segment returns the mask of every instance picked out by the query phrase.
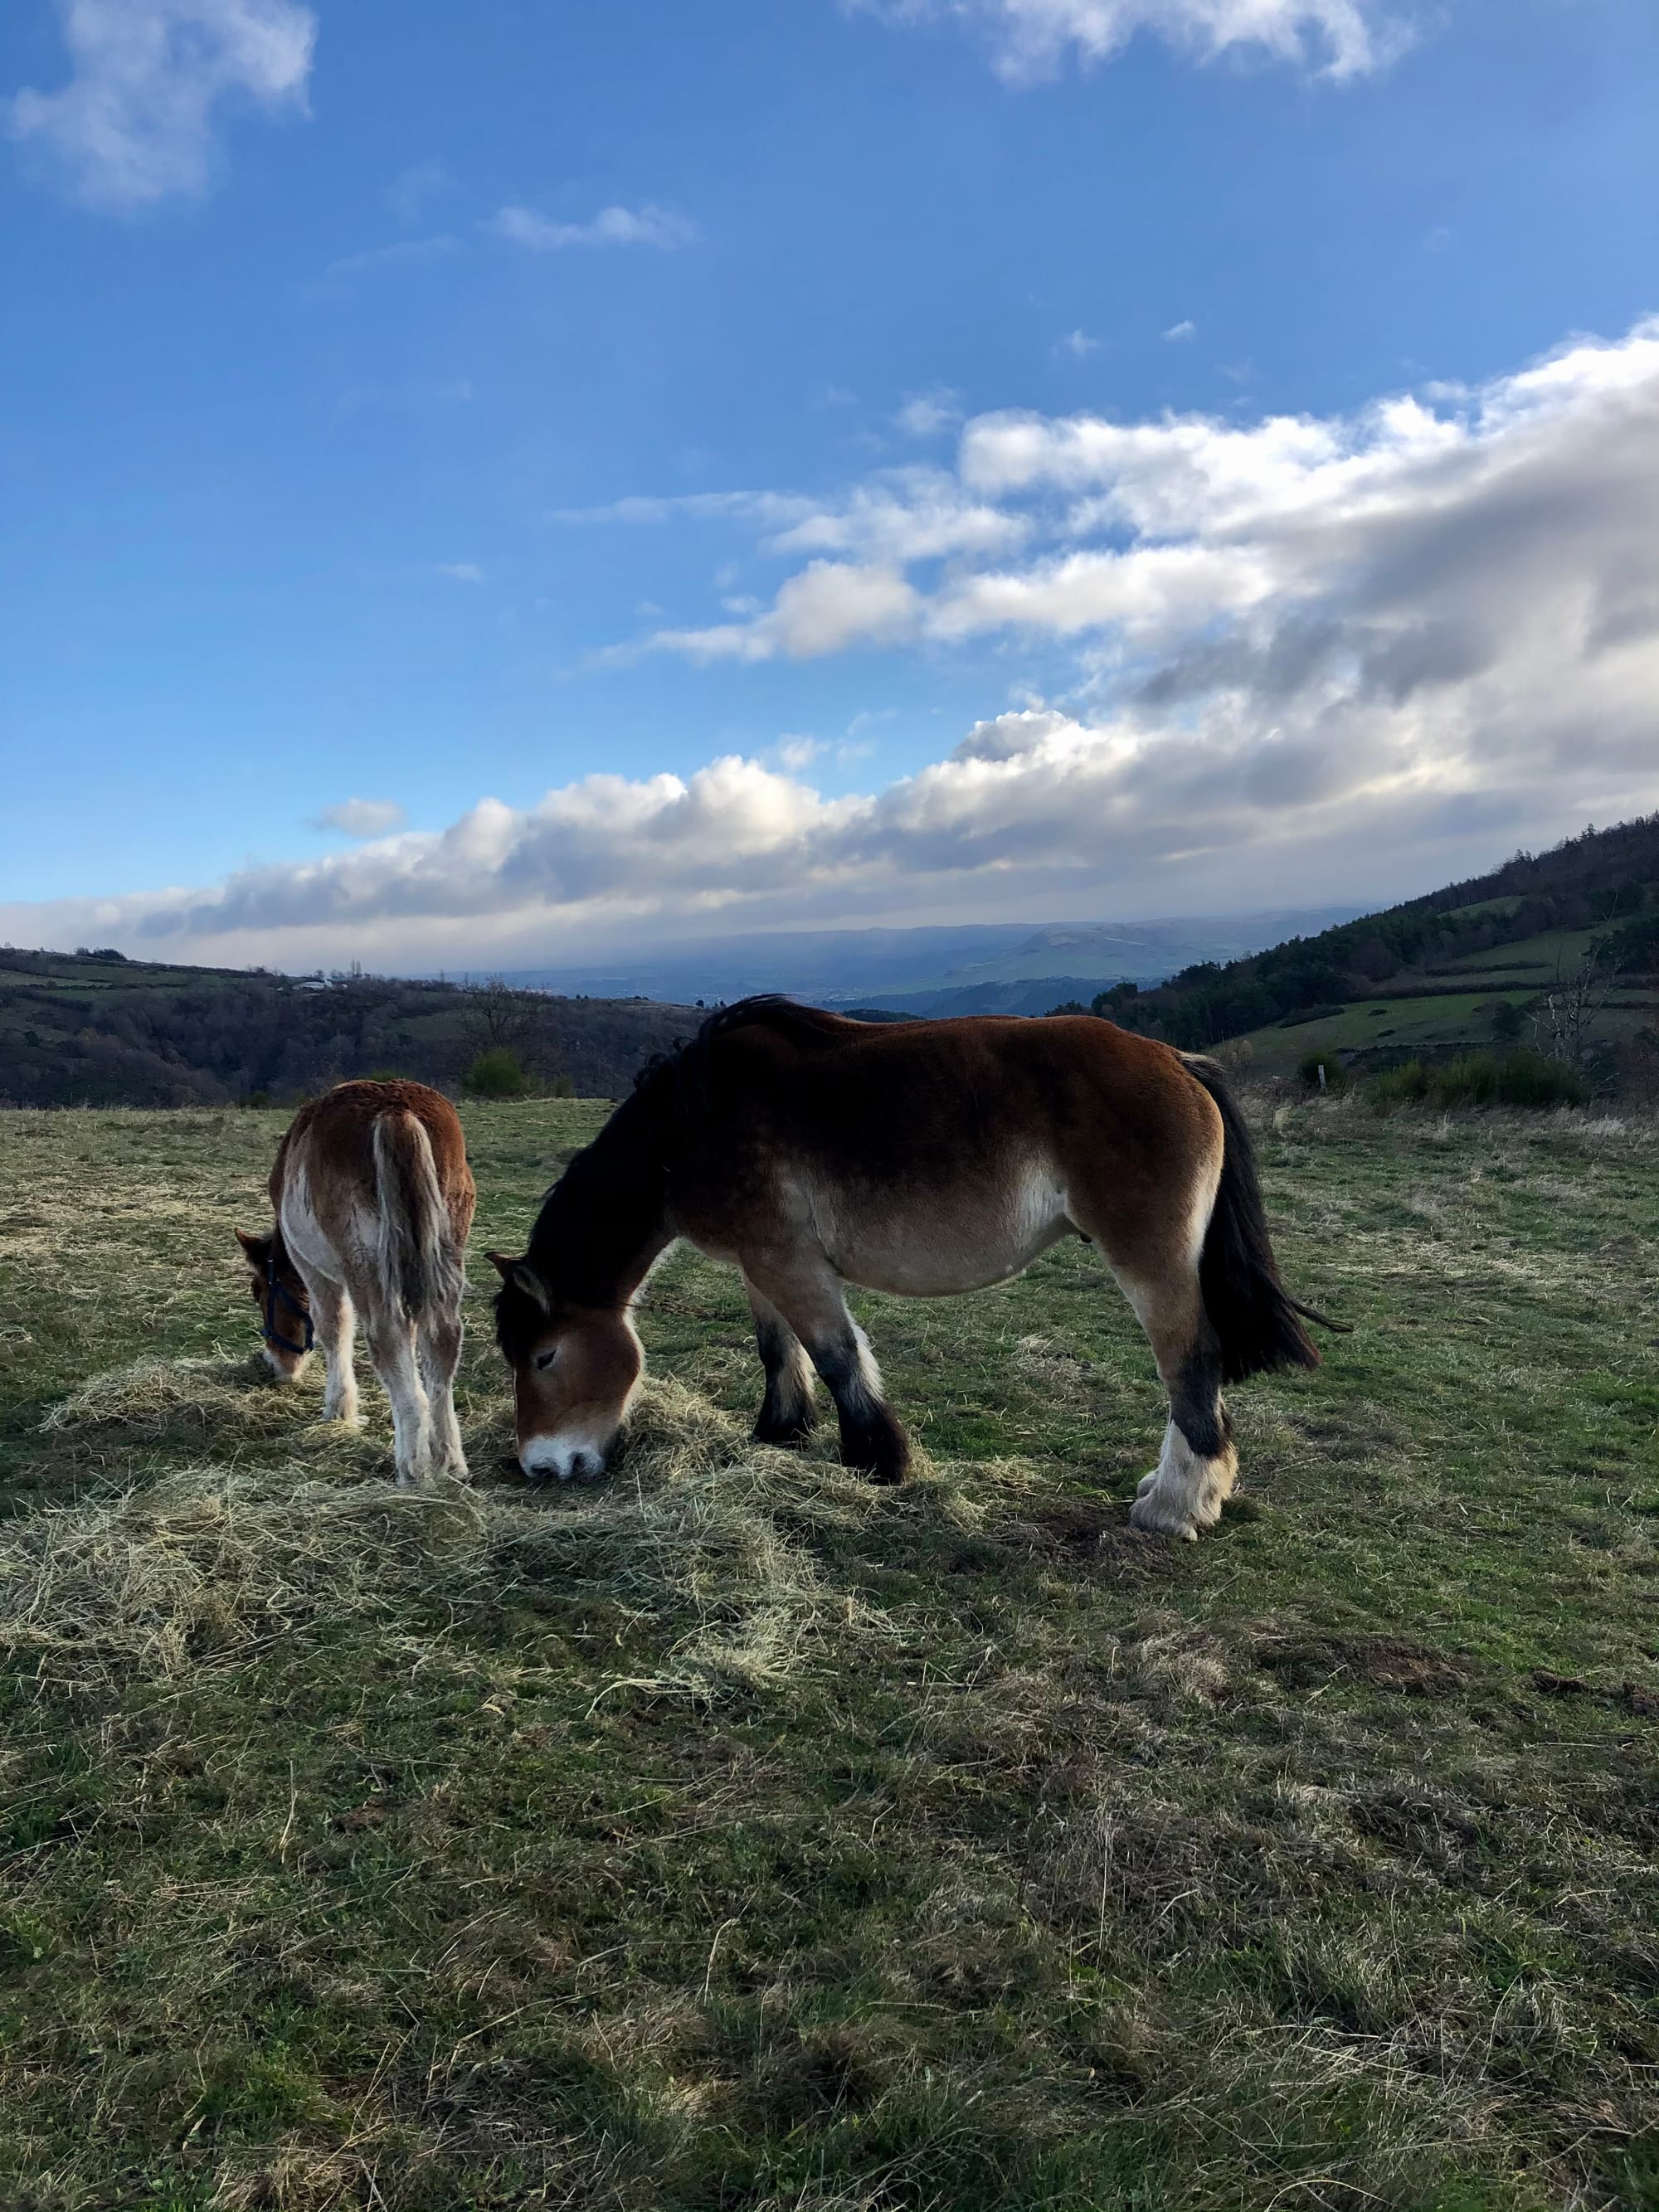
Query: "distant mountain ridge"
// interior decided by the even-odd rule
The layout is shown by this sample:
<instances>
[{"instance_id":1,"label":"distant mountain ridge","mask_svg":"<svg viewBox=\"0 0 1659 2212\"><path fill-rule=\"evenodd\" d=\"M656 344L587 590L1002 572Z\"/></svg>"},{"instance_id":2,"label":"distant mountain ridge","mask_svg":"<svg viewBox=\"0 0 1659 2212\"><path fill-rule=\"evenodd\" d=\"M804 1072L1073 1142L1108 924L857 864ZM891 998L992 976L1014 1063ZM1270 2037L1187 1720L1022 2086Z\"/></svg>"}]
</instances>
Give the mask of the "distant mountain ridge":
<instances>
[{"instance_id":1,"label":"distant mountain ridge","mask_svg":"<svg viewBox=\"0 0 1659 2212\"><path fill-rule=\"evenodd\" d=\"M774 990L830 1007L870 1006L915 1015L988 1012L1040 1012L1059 1000L1126 979L1149 988L1197 960L1227 961L1268 945L1294 930L1320 930L1358 911L1341 906L1103 924L993 924L757 934L712 939L653 958L510 971L509 984L564 995L642 996L679 1003L725 1000Z\"/></svg>"}]
</instances>

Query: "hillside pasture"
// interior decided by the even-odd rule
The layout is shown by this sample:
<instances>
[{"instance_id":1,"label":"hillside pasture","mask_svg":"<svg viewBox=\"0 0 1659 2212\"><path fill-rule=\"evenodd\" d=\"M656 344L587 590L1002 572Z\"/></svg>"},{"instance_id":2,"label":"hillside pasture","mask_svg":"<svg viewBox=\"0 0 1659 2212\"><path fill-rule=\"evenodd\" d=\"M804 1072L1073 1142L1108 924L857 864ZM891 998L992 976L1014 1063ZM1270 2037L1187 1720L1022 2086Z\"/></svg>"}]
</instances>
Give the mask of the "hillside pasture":
<instances>
[{"instance_id":1,"label":"hillside pasture","mask_svg":"<svg viewBox=\"0 0 1659 2212\"><path fill-rule=\"evenodd\" d=\"M745 1441L760 1380L734 1279L683 1251L653 1279L642 1322L653 1375L622 1464L598 1487L532 1494L509 1469L507 1380L488 1339L486 1245L520 1248L542 1189L604 1114L592 1101L468 1107L480 1202L461 1411L471 1488L394 1493L384 1404L365 1376L363 1431L324 1429L317 1377L290 1394L264 1382L231 1227L256 1225L282 1117L254 1112L7 1113L0 1127L0 2201L23 2212L164 2206L174 2212L516 2212L527 2206L774 2212L1565 2212L1659 2204L1659 1132L1593 1115L1376 1118L1349 1099L1274 1109L1260 1135L1285 1272L1303 1295L1354 1322L1321 1371L1236 1392L1244 1483L1218 1532L1195 1547L1134 1536L1127 1510L1163 1421L1146 1348L1092 1252L1067 1244L1012 1287L941 1304L859 1301L923 1465L896 1492Z\"/></svg>"},{"instance_id":2,"label":"hillside pasture","mask_svg":"<svg viewBox=\"0 0 1659 2212\"><path fill-rule=\"evenodd\" d=\"M1462 1050L1491 1049L1492 1042L1491 1012L1494 1000L1505 1000L1523 1010L1577 971L1599 931L1547 931L1510 945L1460 957L1434 973L1445 980L1442 990L1416 976L1391 989L1385 986L1316 1019L1273 1024L1249 1032L1252 1072L1265 1078L1289 1075L1310 1051L1345 1056L1384 1048L1389 1056L1442 1056ZM1614 985L1592 1031L1596 1042L1627 1041L1643 1028L1659 1023L1659 993L1638 981Z\"/></svg>"}]
</instances>

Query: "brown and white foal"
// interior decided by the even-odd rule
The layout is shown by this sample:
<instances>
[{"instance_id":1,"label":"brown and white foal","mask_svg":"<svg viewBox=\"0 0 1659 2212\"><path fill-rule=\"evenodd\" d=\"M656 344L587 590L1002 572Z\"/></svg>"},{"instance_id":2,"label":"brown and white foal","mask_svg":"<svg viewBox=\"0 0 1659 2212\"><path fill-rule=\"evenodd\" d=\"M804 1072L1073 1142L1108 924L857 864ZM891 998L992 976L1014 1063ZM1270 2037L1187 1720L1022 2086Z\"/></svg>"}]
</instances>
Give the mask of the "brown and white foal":
<instances>
[{"instance_id":1,"label":"brown and white foal","mask_svg":"<svg viewBox=\"0 0 1659 2212\"><path fill-rule=\"evenodd\" d=\"M301 1109L284 1136L269 1182L275 1224L263 1237L235 1231L251 1271L268 1364L284 1380L297 1377L315 1339L328 1362L324 1417L356 1425L358 1397L353 1357L356 1316L363 1317L373 1364L392 1401L398 1484L415 1485L432 1472L467 1472L452 1394L461 1346L465 1249L476 1200L456 1109L441 1094L417 1083L400 1081L343 1083Z\"/></svg>"},{"instance_id":2,"label":"brown and white foal","mask_svg":"<svg viewBox=\"0 0 1659 2212\"><path fill-rule=\"evenodd\" d=\"M489 1255L504 1279L496 1303L498 1342L514 1372L520 1459L527 1474L587 1478L601 1473L643 1368L629 1309L657 1258L679 1237L744 1273L767 1382L756 1435L768 1443L796 1442L812 1426L815 1371L836 1402L843 1460L887 1482L902 1478L908 1447L843 1293L848 1284L922 1297L965 1291L1012 1278L1060 1238L1076 1234L1097 1246L1149 1337L1171 1407L1158 1465L1142 1484L1132 1516L1139 1528L1187 1539L1217 1522L1237 1468L1222 1386L1273 1367L1317 1365L1319 1356L1277 1273L1247 1131L1216 1065L1089 1017L866 1024L770 999L718 1012L680 1054L653 1068L549 1194L522 1258Z\"/></svg>"}]
</instances>

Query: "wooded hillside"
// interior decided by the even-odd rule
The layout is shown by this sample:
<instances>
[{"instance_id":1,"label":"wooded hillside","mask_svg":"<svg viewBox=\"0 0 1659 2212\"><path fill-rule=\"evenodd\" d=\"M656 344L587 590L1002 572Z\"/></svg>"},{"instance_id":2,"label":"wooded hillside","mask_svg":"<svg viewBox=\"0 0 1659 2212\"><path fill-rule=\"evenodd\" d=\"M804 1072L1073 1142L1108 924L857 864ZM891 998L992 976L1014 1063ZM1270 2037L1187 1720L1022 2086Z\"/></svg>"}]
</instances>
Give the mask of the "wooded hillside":
<instances>
[{"instance_id":1,"label":"wooded hillside","mask_svg":"<svg viewBox=\"0 0 1659 2212\"><path fill-rule=\"evenodd\" d=\"M1190 1049L1202 1049L1275 1024L1296 1024L1336 1013L1353 1000L1432 997L1469 988L1468 964L1477 956L1562 933L1590 932L1608 969L1634 981L1659 969L1659 813L1604 830L1589 830L1540 854L1521 853L1492 872L1235 962L1196 963L1152 991L1121 983L1095 996L1093 1007L1121 1024ZM1550 983L1549 958L1540 954L1535 988Z\"/></svg>"},{"instance_id":2,"label":"wooded hillside","mask_svg":"<svg viewBox=\"0 0 1659 2212\"><path fill-rule=\"evenodd\" d=\"M37 1106L89 1105L169 1106L257 1103L286 1103L346 1077L394 1073L454 1088L479 1053L507 1048L541 1084L565 1079L578 1097L616 1097L625 1091L643 1060L689 1036L700 1018L696 1011L644 1001L561 999L502 988L349 975L300 978L259 971L222 970L136 963L108 951L64 954L0 948L0 1103Z\"/></svg>"}]
</instances>

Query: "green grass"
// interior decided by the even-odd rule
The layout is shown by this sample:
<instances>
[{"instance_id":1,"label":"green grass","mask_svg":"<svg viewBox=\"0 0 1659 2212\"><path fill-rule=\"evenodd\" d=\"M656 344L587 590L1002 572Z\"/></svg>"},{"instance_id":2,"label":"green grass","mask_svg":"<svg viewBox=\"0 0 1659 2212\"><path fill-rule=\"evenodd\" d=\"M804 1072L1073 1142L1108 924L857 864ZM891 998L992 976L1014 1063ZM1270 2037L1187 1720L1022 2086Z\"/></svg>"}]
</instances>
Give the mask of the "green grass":
<instances>
[{"instance_id":1,"label":"green grass","mask_svg":"<svg viewBox=\"0 0 1659 2212\"><path fill-rule=\"evenodd\" d=\"M1414 972L1322 1018L1284 1027L1274 1024L1249 1033L1250 1067L1260 1077L1287 1077L1310 1053L1339 1054L1381 1046L1405 1054L1442 1054L1458 1048L1488 1050L1493 1042L1489 1009L1497 999L1526 1008L1559 980L1573 975L1601 930L1546 932L1509 945L1467 955L1442 969L1447 988L1437 991ZM1626 1039L1659 1017L1659 1004L1640 983L1618 988L1595 1024L1596 1038ZM1461 988L1450 979L1453 969L1469 977L1469 986ZM1486 902L1496 908L1514 902Z\"/></svg>"},{"instance_id":2,"label":"green grass","mask_svg":"<svg viewBox=\"0 0 1659 2212\"><path fill-rule=\"evenodd\" d=\"M1515 2212L1657 2205L1659 1716L1659 1139L1650 1123L1373 1115L1336 1102L1278 1109L1261 1143L1285 1271L1304 1295L1355 1322L1319 1374L1237 1392L1244 1488L1212 1538L1176 1547L1133 1535L1126 1503L1153 1455L1162 1409L1144 1346L1091 1251L1063 1247L1009 1289L932 1305L864 1298L860 1311L924 1454L920 1478L892 1493L744 1440L760 1383L734 1279L684 1253L655 1278L642 1323L655 1379L623 1464L600 1489L534 1501L503 1471L507 1404L482 1302L473 1310L461 1408L476 1479L471 1494L395 1495L380 1395L356 1438L321 1427L315 1379L291 1395L260 1384L231 1227L255 1224L281 1117L252 1113L0 1115L0 2204L31 2211L587 2207L676 2212ZM542 1188L603 1109L546 1100L465 1109L482 1202L474 1250L522 1243Z\"/></svg>"}]
</instances>

